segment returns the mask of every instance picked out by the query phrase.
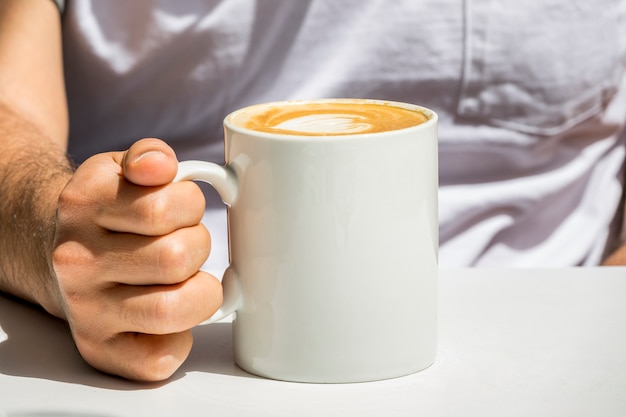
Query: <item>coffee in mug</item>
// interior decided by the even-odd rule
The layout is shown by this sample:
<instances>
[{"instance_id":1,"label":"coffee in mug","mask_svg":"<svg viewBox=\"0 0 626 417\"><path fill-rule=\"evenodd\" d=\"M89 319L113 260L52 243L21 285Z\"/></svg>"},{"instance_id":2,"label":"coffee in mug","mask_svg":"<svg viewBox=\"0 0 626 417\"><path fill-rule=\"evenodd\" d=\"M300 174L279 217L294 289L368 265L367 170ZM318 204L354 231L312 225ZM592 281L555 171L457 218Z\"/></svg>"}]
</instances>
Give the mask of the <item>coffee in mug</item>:
<instances>
[{"instance_id":1,"label":"coffee in mug","mask_svg":"<svg viewBox=\"0 0 626 417\"><path fill-rule=\"evenodd\" d=\"M436 300L438 233L437 214L437 115L429 109L410 104L370 100L330 99L260 104L236 111L225 118L225 166L199 161L180 162L177 180L201 180L213 184L228 208L230 265L223 275L224 303L211 321L234 313L233 333L235 361L243 369L260 376L289 381L314 382L358 382L390 378L417 372L433 363L436 352Z\"/></svg>"},{"instance_id":2,"label":"coffee in mug","mask_svg":"<svg viewBox=\"0 0 626 417\"><path fill-rule=\"evenodd\" d=\"M388 103L362 100L347 102L323 102L307 103L293 102L255 105L237 112L228 118L229 122L240 127L256 131L282 135L323 136L335 136L383 132L411 127L422 123L428 120L427 116L422 112L395 106Z\"/></svg>"}]
</instances>

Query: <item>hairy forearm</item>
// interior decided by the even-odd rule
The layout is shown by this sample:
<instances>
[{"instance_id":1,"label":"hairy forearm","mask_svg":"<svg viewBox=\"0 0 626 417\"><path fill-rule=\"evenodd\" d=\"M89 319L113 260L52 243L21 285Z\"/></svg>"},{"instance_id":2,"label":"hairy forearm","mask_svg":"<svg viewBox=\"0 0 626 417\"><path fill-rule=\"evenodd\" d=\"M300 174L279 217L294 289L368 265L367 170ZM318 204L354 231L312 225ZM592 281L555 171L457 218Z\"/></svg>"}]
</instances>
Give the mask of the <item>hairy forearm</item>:
<instances>
[{"instance_id":1,"label":"hairy forearm","mask_svg":"<svg viewBox=\"0 0 626 417\"><path fill-rule=\"evenodd\" d=\"M72 170L63 150L45 135L35 124L28 121L0 103L0 142L2 148L0 158L0 290L41 305L52 314L63 316L51 262L51 254L54 236L56 208L59 194L71 175Z\"/></svg>"}]
</instances>

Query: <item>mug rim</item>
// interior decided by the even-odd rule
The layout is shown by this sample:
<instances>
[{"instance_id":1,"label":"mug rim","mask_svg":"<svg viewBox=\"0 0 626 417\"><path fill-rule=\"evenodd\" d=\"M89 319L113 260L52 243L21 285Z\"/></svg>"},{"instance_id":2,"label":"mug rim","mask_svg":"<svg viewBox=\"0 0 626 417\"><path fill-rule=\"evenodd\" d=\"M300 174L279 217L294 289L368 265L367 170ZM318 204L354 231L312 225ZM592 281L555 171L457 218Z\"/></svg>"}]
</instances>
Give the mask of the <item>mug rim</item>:
<instances>
[{"instance_id":1,"label":"mug rim","mask_svg":"<svg viewBox=\"0 0 626 417\"><path fill-rule=\"evenodd\" d=\"M362 139L376 137L384 137L413 130L428 129L437 123L438 117L436 112L426 107L416 104L391 100L348 98L320 98L314 99L283 100L254 104L240 108L231 112L222 120L225 127L232 131L257 137L276 140L296 140L333 141ZM401 108L421 112L427 117L427 120L416 125L403 128L379 132L336 135L329 134L325 135L302 135L286 133L273 133L260 131L251 129L237 125L230 121L231 118L238 114L254 107L265 106L302 105L329 102L341 103L368 104L375 104Z\"/></svg>"}]
</instances>

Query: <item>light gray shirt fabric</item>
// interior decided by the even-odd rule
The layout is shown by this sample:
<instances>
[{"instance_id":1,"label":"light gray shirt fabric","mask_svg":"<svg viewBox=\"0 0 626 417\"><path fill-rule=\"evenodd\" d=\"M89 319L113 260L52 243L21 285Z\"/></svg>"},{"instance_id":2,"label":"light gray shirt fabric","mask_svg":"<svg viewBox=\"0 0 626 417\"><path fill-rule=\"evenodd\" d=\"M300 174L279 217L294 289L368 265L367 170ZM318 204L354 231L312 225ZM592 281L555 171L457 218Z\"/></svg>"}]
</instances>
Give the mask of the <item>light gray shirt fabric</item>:
<instances>
[{"instance_id":1,"label":"light gray shirt fabric","mask_svg":"<svg viewBox=\"0 0 626 417\"><path fill-rule=\"evenodd\" d=\"M227 113L242 106L267 101L324 97L361 97L413 102L432 108L440 115L440 261L442 266L483 265L560 266L598 263L611 240L622 189L626 112L626 1L532 0L527 2L478 0L320 0L288 1L207 0L137 1L68 0L63 15L65 64L71 123L70 152L78 162L97 152L125 148L137 138L155 136L170 142L182 159L195 158L222 161L222 120Z\"/></svg>"},{"instance_id":2,"label":"light gray shirt fabric","mask_svg":"<svg viewBox=\"0 0 626 417\"><path fill-rule=\"evenodd\" d=\"M65 1L63 0L53 0L57 7L58 7L60 12L63 12L65 7Z\"/></svg>"}]
</instances>

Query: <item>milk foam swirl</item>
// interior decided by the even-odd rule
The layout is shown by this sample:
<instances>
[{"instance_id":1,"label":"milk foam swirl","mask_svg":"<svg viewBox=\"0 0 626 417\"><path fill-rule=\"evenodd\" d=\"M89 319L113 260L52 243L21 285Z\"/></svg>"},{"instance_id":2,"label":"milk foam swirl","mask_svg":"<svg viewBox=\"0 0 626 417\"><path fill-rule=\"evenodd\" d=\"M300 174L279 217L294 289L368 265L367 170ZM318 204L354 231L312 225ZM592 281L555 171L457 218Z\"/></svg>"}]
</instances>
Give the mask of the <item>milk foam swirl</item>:
<instances>
[{"instance_id":1,"label":"milk foam swirl","mask_svg":"<svg viewBox=\"0 0 626 417\"><path fill-rule=\"evenodd\" d=\"M235 124L253 130L277 134L305 136L335 136L382 132L402 129L420 124L428 120L427 116L420 111L385 104L380 102L360 101L338 101L323 102L289 102L258 105L243 109L233 114L229 120Z\"/></svg>"},{"instance_id":2,"label":"milk foam swirl","mask_svg":"<svg viewBox=\"0 0 626 417\"><path fill-rule=\"evenodd\" d=\"M348 114L312 114L285 120L273 127L278 130L306 133L330 133L335 134L362 133L372 129L372 125L368 122L366 117L360 115Z\"/></svg>"}]
</instances>

